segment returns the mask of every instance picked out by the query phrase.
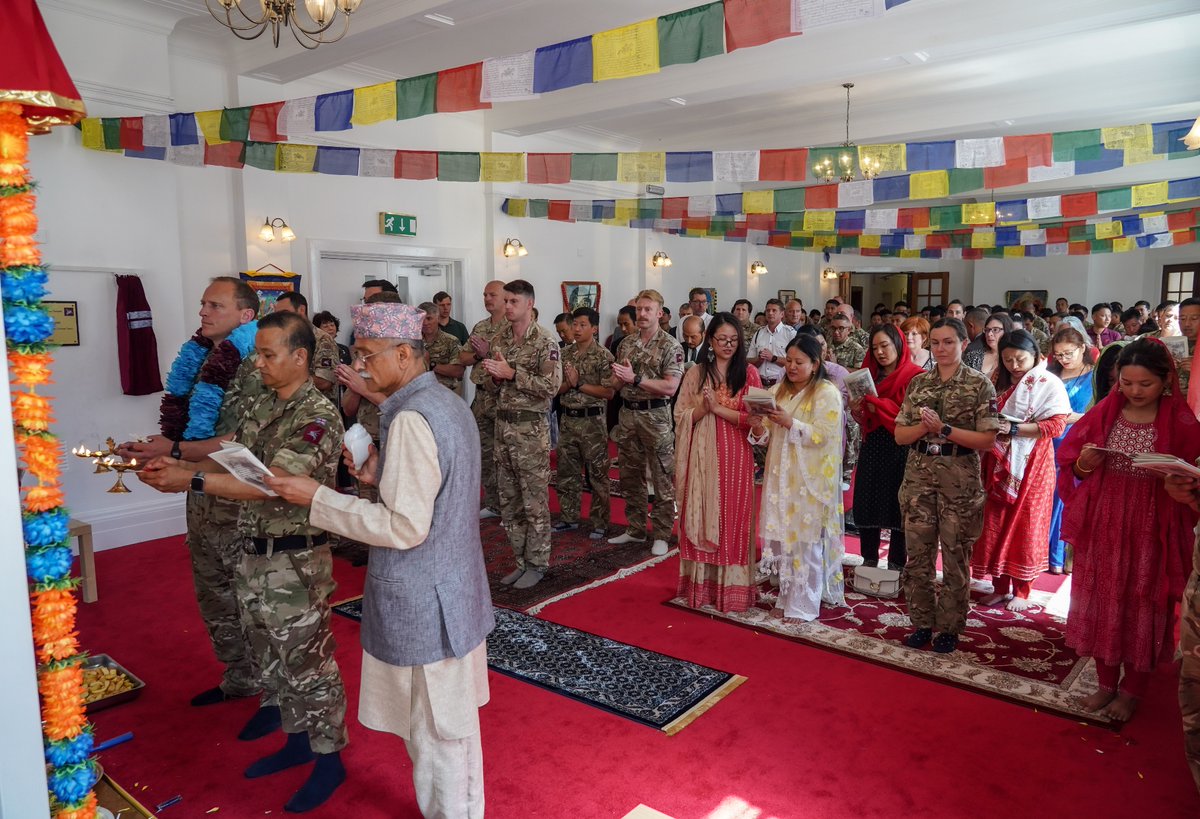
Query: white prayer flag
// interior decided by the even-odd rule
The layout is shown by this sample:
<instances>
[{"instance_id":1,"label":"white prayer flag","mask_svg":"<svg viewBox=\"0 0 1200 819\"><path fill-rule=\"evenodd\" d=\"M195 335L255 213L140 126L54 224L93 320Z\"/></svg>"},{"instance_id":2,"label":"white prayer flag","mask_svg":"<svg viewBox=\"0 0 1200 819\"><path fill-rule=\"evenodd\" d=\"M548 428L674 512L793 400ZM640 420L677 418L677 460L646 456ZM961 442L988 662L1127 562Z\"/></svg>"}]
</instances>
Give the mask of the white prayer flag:
<instances>
[{"instance_id":1,"label":"white prayer flag","mask_svg":"<svg viewBox=\"0 0 1200 819\"><path fill-rule=\"evenodd\" d=\"M364 177L383 178L391 178L395 176L395 162L396 150L363 148L360 151L359 175Z\"/></svg>"},{"instance_id":2,"label":"white prayer flag","mask_svg":"<svg viewBox=\"0 0 1200 819\"><path fill-rule=\"evenodd\" d=\"M1173 238L1174 234L1169 232L1155 234L1152 238L1153 240L1150 246L1152 248L1160 248L1173 246Z\"/></svg>"},{"instance_id":3,"label":"white prayer flag","mask_svg":"<svg viewBox=\"0 0 1200 819\"><path fill-rule=\"evenodd\" d=\"M1166 215L1158 215L1156 216L1144 216L1142 219L1143 232L1147 234L1154 234L1168 232L1168 223Z\"/></svg>"},{"instance_id":4,"label":"white prayer flag","mask_svg":"<svg viewBox=\"0 0 1200 819\"><path fill-rule=\"evenodd\" d=\"M200 167L204 166L204 151L205 147L202 143L193 145L167 146L167 160L172 163L183 166Z\"/></svg>"},{"instance_id":5,"label":"white prayer flag","mask_svg":"<svg viewBox=\"0 0 1200 819\"><path fill-rule=\"evenodd\" d=\"M748 229L746 239L747 243L758 245L765 245L769 240L770 232L766 230L756 229Z\"/></svg>"},{"instance_id":6,"label":"white prayer flag","mask_svg":"<svg viewBox=\"0 0 1200 819\"><path fill-rule=\"evenodd\" d=\"M1068 255L1068 245L1065 243L1050 243L1046 245L1046 256L1064 256Z\"/></svg>"},{"instance_id":7,"label":"white prayer flag","mask_svg":"<svg viewBox=\"0 0 1200 819\"><path fill-rule=\"evenodd\" d=\"M879 0L792 0L790 29L792 33L798 33L820 27L870 18L878 16L883 13L883 3Z\"/></svg>"},{"instance_id":8,"label":"white prayer flag","mask_svg":"<svg viewBox=\"0 0 1200 819\"><path fill-rule=\"evenodd\" d=\"M482 80L480 98L481 102L533 99L539 97L533 92L535 51L528 52L496 58L488 58L483 61Z\"/></svg>"},{"instance_id":9,"label":"white prayer flag","mask_svg":"<svg viewBox=\"0 0 1200 819\"><path fill-rule=\"evenodd\" d=\"M145 115L143 119L143 131L142 138L144 147L168 147L170 143L169 117L165 115Z\"/></svg>"},{"instance_id":10,"label":"white prayer flag","mask_svg":"<svg viewBox=\"0 0 1200 819\"><path fill-rule=\"evenodd\" d=\"M898 208L881 208L866 210L865 228L870 231L889 231L897 229L898 219Z\"/></svg>"},{"instance_id":11,"label":"white prayer flag","mask_svg":"<svg viewBox=\"0 0 1200 819\"><path fill-rule=\"evenodd\" d=\"M1040 245L1046 243L1046 229L1035 229L1033 230L1024 230L1020 231L1020 239L1021 245Z\"/></svg>"},{"instance_id":12,"label":"white prayer flag","mask_svg":"<svg viewBox=\"0 0 1200 819\"><path fill-rule=\"evenodd\" d=\"M962 259L962 248L946 248L941 250L941 258L946 259Z\"/></svg>"},{"instance_id":13,"label":"white prayer flag","mask_svg":"<svg viewBox=\"0 0 1200 819\"><path fill-rule=\"evenodd\" d=\"M977 139L963 139L955 141L956 163L956 168L980 168L1001 166L1005 164L1005 151L1002 137Z\"/></svg>"},{"instance_id":14,"label":"white prayer flag","mask_svg":"<svg viewBox=\"0 0 1200 819\"><path fill-rule=\"evenodd\" d=\"M316 96L287 100L281 110L280 116L283 127L279 129L280 132L289 136L315 132L316 128L315 119Z\"/></svg>"},{"instance_id":15,"label":"white prayer flag","mask_svg":"<svg viewBox=\"0 0 1200 819\"><path fill-rule=\"evenodd\" d=\"M874 202L873 193L874 186L872 180L861 180L863 181L846 182L838 183L838 208L870 206Z\"/></svg>"},{"instance_id":16,"label":"white prayer flag","mask_svg":"<svg viewBox=\"0 0 1200 819\"><path fill-rule=\"evenodd\" d=\"M1070 160L1065 162L1055 162L1049 166L1031 166L1028 170L1029 183L1051 180L1075 176L1075 162Z\"/></svg>"},{"instance_id":17,"label":"white prayer flag","mask_svg":"<svg viewBox=\"0 0 1200 819\"><path fill-rule=\"evenodd\" d=\"M906 250L920 250L926 248L926 235L922 234L904 234L904 244Z\"/></svg>"},{"instance_id":18,"label":"white prayer flag","mask_svg":"<svg viewBox=\"0 0 1200 819\"><path fill-rule=\"evenodd\" d=\"M716 214L716 199L715 195L697 195L688 197L687 215L691 217L710 217Z\"/></svg>"},{"instance_id":19,"label":"white prayer flag","mask_svg":"<svg viewBox=\"0 0 1200 819\"><path fill-rule=\"evenodd\" d=\"M1054 195L1046 197L1036 197L1027 199L1027 214L1030 220L1053 218L1061 217L1061 196Z\"/></svg>"},{"instance_id":20,"label":"white prayer flag","mask_svg":"<svg viewBox=\"0 0 1200 819\"><path fill-rule=\"evenodd\" d=\"M570 200L569 211L569 216L572 220L581 221L593 221L593 207L590 200Z\"/></svg>"},{"instance_id":21,"label":"white prayer flag","mask_svg":"<svg viewBox=\"0 0 1200 819\"><path fill-rule=\"evenodd\" d=\"M714 151L713 156L713 172L715 181L728 182L745 182L758 181L759 173L760 151Z\"/></svg>"}]
</instances>

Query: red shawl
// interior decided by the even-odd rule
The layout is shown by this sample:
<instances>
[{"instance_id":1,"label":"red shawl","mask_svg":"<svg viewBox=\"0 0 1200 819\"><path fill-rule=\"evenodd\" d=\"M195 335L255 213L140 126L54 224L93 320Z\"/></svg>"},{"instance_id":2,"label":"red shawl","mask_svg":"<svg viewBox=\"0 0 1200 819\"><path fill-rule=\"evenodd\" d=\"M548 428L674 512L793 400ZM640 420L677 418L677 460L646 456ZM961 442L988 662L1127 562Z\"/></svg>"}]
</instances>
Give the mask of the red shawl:
<instances>
[{"instance_id":1,"label":"red shawl","mask_svg":"<svg viewBox=\"0 0 1200 819\"><path fill-rule=\"evenodd\" d=\"M1107 533L1093 532L1090 523L1098 506L1112 500L1105 491L1107 459L1085 481L1076 480L1071 469L1086 444L1105 447L1109 433L1126 403L1123 393L1114 388L1103 400L1091 408L1070 430L1057 451L1056 458L1060 473L1058 492L1065 505L1062 527L1062 539L1077 545L1093 537L1105 537ZM1146 526L1154 530L1163 549L1170 597L1180 597L1190 570L1189 558L1193 542L1193 534L1199 515L1188 506L1171 500L1160 480L1156 490L1157 520L1145 520ZM1168 391L1161 397L1155 421L1155 452L1173 455L1194 464L1200 456L1200 423L1179 391L1178 377L1172 362Z\"/></svg>"},{"instance_id":2,"label":"red shawl","mask_svg":"<svg viewBox=\"0 0 1200 819\"><path fill-rule=\"evenodd\" d=\"M868 395L863 398L864 408L860 424L864 435L881 426L894 434L896 423L896 417L900 409L910 382L916 376L926 371L911 361L907 341L903 333L899 333L901 342L896 368L882 380L876 383L878 397ZM869 345L865 356L863 365L869 370L873 379L878 379L881 368ZM875 408L875 412L865 411L868 404Z\"/></svg>"}]
</instances>

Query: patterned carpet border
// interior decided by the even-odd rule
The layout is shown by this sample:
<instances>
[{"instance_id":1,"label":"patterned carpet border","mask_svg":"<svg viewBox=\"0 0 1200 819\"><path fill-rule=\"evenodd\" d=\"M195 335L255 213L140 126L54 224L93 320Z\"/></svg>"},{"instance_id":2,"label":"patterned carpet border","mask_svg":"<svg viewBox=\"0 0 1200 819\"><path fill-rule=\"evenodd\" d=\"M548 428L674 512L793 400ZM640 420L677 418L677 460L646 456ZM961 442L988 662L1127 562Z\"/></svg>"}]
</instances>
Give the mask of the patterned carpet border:
<instances>
[{"instance_id":1,"label":"patterned carpet border","mask_svg":"<svg viewBox=\"0 0 1200 819\"><path fill-rule=\"evenodd\" d=\"M674 736L743 683L746 678L500 607L495 607L496 627L487 640L488 665L492 670ZM337 614L361 622L362 596L341 601L332 607Z\"/></svg>"},{"instance_id":2,"label":"patterned carpet border","mask_svg":"<svg viewBox=\"0 0 1200 819\"><path fill-rule=\"evenodd\" d=\"M681 596L664 601L667 606L725 621L741 627L773 634L792 641L812 646L1003 700L1068 719L1120 731L1121 724L1075 705L1074 699L1095 691L1097 682L1092 661L1077 660L1059 683L1038 680L961 659L961 651L948 655L940 655L928 649L911 649L896 641L821 622L790 623L772 618L768 610L761 607L738 613L721 612L707 606L699 609L688 606ZM1035 591L1030 598L1044 607L1051 595ZM847 592L848 600L863 597Z\"/></svg>"}]
</instances>

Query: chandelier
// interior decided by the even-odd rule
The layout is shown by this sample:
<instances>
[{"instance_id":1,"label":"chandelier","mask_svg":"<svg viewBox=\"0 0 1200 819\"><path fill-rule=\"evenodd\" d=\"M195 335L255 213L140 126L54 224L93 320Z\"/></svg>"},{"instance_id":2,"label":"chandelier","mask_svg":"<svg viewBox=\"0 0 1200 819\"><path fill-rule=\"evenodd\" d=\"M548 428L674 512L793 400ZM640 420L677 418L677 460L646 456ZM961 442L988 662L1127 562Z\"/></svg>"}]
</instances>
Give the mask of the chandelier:
<instances>
[{"instance_id":1,"label":"chandelier","mask_svg":"<svg viewBox=\"0 0 1200 819\"><path fill-rule=\"evenodd\" d=\"M857 146L850 141L850 90L854 87L854 83L843 83L842 87L846 89L846 105L845 140L841 145L842 150L835 164L833 157L827 156L813 167L814 175L827 183L832 182L836 176L843 182L855 181L855 156L858 152ZM859 162L859 169L864 179L870 180L879 175L882 163L878 158L863 156Z\"/></svg>"},{"instance_id":2,"label":"chandelier","mask_svg":"<svg viewBox=\"0 0 1200 819\"><path fill-rule=\"evenodd\" d=\"M296 0L216 0L223 12L214 9L212 0L205 0L208 10L217 21L228 28L240 39L254 40L270 28L274 46L278 49L281 28L289 29L299 44L307 49L315 49L318 45L335 42L343 37L348 30L350 17L361 5L362 0L303 0L312 27L301 24ZM326 33L334 24L340 11L344 23L337 36L327 37ZM242 8L244 4L258 7L252 15Z\"/></svg>"}]
</instances>

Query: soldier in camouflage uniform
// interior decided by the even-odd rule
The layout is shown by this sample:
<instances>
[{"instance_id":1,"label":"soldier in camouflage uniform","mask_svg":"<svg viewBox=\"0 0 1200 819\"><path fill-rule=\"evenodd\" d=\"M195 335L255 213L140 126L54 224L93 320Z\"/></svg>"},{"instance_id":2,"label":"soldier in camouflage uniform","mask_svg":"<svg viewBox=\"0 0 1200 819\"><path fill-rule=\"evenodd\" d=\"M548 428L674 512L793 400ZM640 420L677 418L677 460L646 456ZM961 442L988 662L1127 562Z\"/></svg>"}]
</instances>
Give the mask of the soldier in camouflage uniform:
<instances>
[{"instance_id":1,"label":"soldier in camouflage uniform","mask_svg":"<svg viewBox=\"0 0 1200 819\"><path fill-rule=\"evenodd\" d=\"M309 779L285 806L291 812L308 811L325 801L346 777L339 752L347 744L346 696L335 658L328 600L335 587L326 533L309 524L309 509L268 496L227 473L211 459L196 463L160 458L148 464L142 479L161 490L172 491L189 484L194 493L242 501L237 527L242 552L236 584L241 609L264 692L262 705L239 735L243 739L257 739L282 726L288 738L283 749L252 764L244 773L249 778L266 776L317 759ZM280 313L262 318L256 338L257 364L265 390L242 404L244 413L235 438L277 474L305 474L322 483L333 484L343 431L340 415L330 401L314 387L310 377L310 358L316 346L312 324L296 314Z\"/></svg>"},{"instance_id":2,"label":"soldier in camouflage uniform","mask_svg":"<svg viewBox=\"0 0 1200 819\"><path fill-rule=\"evenodd\" d=\"M513 549L518 568L500 581L521 589L530 588L542 579L549 565L551 525L549 506L549 454L550 450L548 414L551 400L561 387L562 375L559 344L533 320L534 289L526 280L516 280L503 285L506 327L491 345L491 355L479 365L498 386L496 410L494 456L502 522Z\"/></svg>"},{"instance_id":3,"label":"soldier in camouflage uniform","mask_svg":"<svg viewBox=\"0 0 1200 819\"><path fill-rule=\"evenodd\" d=\"M426 313L422 326L422 340L425 346L427 366L439 383L457 394L461 394L462 378L466 368L458 362L462 344L453 336L440 329L438 307L432 302L424 302L418 308Z\"/></svg>"},{"instance_id":4,"label":"soldier in camouflage uniform","mask_svg":"<svg viewBox=\"0 0 1200 819\"><path fill-rule=\"evenodd\" d=\"M850 337L853 329L850 319L841 313L831 319L829 349L834 360L840 365L850 371L860 369L863 365L865 354L865 348L857 341Z\"/></svg>"},{"instance_id":5,"label":"soldier in camouflage uniform","mask_svg":"<svg viewBox=\"0 0 1200 819\"><path fill-rule=\"evenodd\" d=\"M607 533L610 509L608 439L605 415L608 401L615 394L610 384L613 355L594 340L600 317L595 310L581 306L573 314L574 343L562 349L563 382L560 391L560 430L557 451L557 491L561 513L561 521L553 527L554 531L568 531L578 527L581 513L581 473L586 469L592 489L588 523L591 539L599 540Z\"/></svg>"},{"instance_id":6,"label":"soldier in camouflage uniform","mask_svg":"<svg viewBox=\"0 0 1200 819\"><path fill-rule=\"evenodd\" d=\"M674 435L670 399L675 394L684 371L684 354L679 342L658 328L658 315L663 304L663 297L655 290L643 290L636 299L637 333L623 338L614 357L612 387L619 389L623 401L619 423L612 435L618 447L621 489L626 501L627 531L609 540L610 544L642 542L651 532L654 538L651 551L656 555L666 554L675 518L674 477ZM655 492L651 522L652 529L647 530L647 464Z\"/></svg>"},{"instance_id":7,"label":"soldier in camouflage uniform","mask_svg":"<svg viewBox=\"0 0 1200 819\"><path fill-rule=\"evenodd\" d=\"M496 517L500 504L494 459L495 441L496 401L499 388L480 365L490 353L491 346L499 335L508 327L503 300L503 281L491 281L485 287L483 292L484 306L490 316L475 325L466 344L461 349L459 363L472 367L471 381L477 387L471 407L479 431L481 448L481 474L484 492L483 505L480 511L480 518Z\"/></svg>"},{"instance_id":8,"label":"soldier in camouflage uniform","mask_svg":"<svg viewBox=\"0 0 1200 819\"><path fill-rule=\"evenodd\" d=\"M748 349L759 327L753 320L753 303L746 299L738 299L733 306L732 313L738 321L739 328L742 334L744 347Z\"/></svg>"},{"instance_id":9,"label":"soldier in camouflage uniform","mask_svg":"<svg viewBox=\"0 0 1200 819\"><path fill-rule=\"evenodd\" d=\"M1193 569L1185 589L1181 605L1180 649L1182 657L1180 673L1179 695L1185 743L1185 755L1198 790L1200 790L1200 526L1197 526L1193 557ZM1181 476L1168 476L1165 480L1166 490L1175 501L1186 504L1200 512L1200 480Z\"/></svg>"},{"instance_id":10,"label":"soldier in camouflage uniform","mask_svg":"<svg viewBox=\"0 0 1200 819\"><path fill-rule=\"evenodd\" d=\"M909 616L916 630L905 639L906 645L918 649L933 640L934 650L945 654L955 650L969 607L969 564L971 548L981 533L985 496L981 482L979 452L992 448L1000 424L995 392L989 379L962 363L961 356L968 337L964 324L954 319L942 319L931 328L930 347L938 368L914 377L896 420L895 440L902 446L912 445L899 497L909 554L904 579ZM934 570L940 543L944 576L942 589L935 602Z\"/></svg>"},{"instance_id":11,"label":"soldier in camouflage uniform","mask_svg":"<svg viewBox=\"0 0 1200 819\"><path fill-rule=\"evenodd\" d=\"M339 363L339 353L335 338L315 327L316 345L312 362L312 375L315 386L331 401L336 402L336 388L338 384L336 370ZM307 319L309 315L307 299L300 292L288 292L280 295L275 301L272 312L295 312Z\"/></svg>"}]
</instances>

